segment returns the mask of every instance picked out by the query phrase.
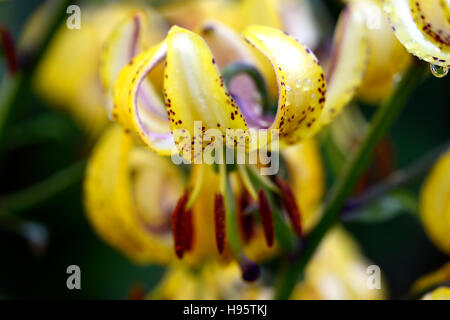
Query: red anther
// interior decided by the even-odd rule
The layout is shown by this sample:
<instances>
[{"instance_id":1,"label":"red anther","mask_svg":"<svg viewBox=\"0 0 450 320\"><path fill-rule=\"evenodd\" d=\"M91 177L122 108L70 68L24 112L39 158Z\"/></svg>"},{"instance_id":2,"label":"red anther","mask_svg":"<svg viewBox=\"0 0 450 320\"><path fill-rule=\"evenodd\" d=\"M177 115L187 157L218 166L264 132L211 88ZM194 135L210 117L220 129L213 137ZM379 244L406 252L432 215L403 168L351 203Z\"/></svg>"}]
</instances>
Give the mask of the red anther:
<instances>
[{"instance_id":1,"label":"red anther","mask_svg":"<svg viewBox=\"0 0 450 320\"><path fill-rule=\"evenodd\" d=\"M184 242L184 246L186 251L190 251L192 249L193 237L193 225L192 214L192 210L189 210L184 212L183 217L183 226Z\"/></svg>"},{"instance_id":2,"label":"red anther","mask_svg":"<svg viewBox=\"0 0 450 320\"><path fill-rule=\"evenodd\" d=\"M185 208L188 198L187 191L179 200L172 214L172 231L174 242L175 252L178 258L182 258L184 254L185 248L184 242L185 234L183 231L183 219Z\"/></svg>"},{"instance_id":3,"label":"red anther","mask_svg":"<svg viewBox=\"0 0 450 320\"><path fill-rule=\"evenodd\" d=\"M258 195L258 205L261 222L263 226L264 233L266 242L269 247L273 246L274 238L274 229L272 212L265 191L261 188Z\"/></svg>"},{"instance_id":4,"label":"red anther","mask_svg":"<svg viewBox=\"0 0 450 320\"><path fill-rule=\"evenodd\" d=\"M275 181L277 185L280 189L282 194L282 200L291 222L295 233L300 237L302 236L302 232L301 217L300 210L297 204L293 193L290 187L287 182L283 181L281 178L277 177Z\"/></svg>"},{"instance_id":5,"label":"red anther","mask_svg":"<svg viewBox=\"0 0 450 320\"><path fill-rule=\"evenodd\" d=\"M6 56L8 68L11 75L13 75L17 72L18 68L18 66L15 47L13 39L11 35L7 29L3 27L0 27L0 31L1 39L4 50Z\"/></svg>"},{"instance_id":6,"label":"red anther","mask_svg":"<svg viewBox=\"0 0 450 320\"><path fill-rule=\"evenodd\" d=\"M219 253L222 254L224 250L225 246L225 213L224 198L222 194L218 193L215 195L214 214L215 226L216 242L217 248Z\"/></svg>"}]
</instances>

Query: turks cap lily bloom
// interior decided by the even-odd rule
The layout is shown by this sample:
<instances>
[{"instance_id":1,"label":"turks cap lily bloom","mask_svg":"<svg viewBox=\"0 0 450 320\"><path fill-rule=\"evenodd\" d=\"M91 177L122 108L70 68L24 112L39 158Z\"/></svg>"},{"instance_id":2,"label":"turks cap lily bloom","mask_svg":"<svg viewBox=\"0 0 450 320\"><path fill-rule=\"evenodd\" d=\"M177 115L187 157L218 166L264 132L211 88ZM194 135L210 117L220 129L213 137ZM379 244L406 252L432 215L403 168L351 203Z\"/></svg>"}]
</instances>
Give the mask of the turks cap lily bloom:
<instances>
[{"instance_id":1,"label":"turks cap lily bloom","mask_svg":"<svg viewBox=\"0 0 450 320\"><path fill-rule=\"evenodd\" d=\"M376 300L386 298L385 284L381 282L381 289L377 290L372 290L367 286L368 276L366 270L371 263L363 256L354 239L342 229L336 226L324 239L305 271L305 275L304 280L297 285L291 297L292 299L325 300L337 299L342 300L356 299L361 300Z\"/></svg>"},{"instance_id":2,"label":"turks cap lily bloom","mask_svg":"<svg viewBox=\"0 0 450 320\"><path fill-rule=\"evenodd\" d=\"M438 76L445 74L450 66L450 24L449 20L450 14L450 4L448 0L418 0L414 1L408 0L384 0L384 10L388 16L391 24L396 36L403 45L410 53L431 64L442 68L440 72L433 72Z\"/></svg>"},{"instance_id":3,"label":"turks cap lily bloom","mask_svg":"<svg viewBox=\"0 0 450 320\"><path fill-rule=\"evenodd\" d=\"M136 5L114 4L108 5L87 5L83 7L82 25L80 29L69 29L64 25L57 31L39 64L33 81L33 85L38 94L52 105L61 109L72 115L82 128L90 134L96 137L109 122L105 110L104 94L99 76L100 53L108 37L117 24L131 13L138 9ZM48 1L45 5L40 8L29 21L20 44L20 51L24 53L33 49L34 43L39 38L36 34L46 22L46 14L51 9L47 7L52 1ZM162 40L164 34L167 30L167 26L160 16L149 8L144 6L140 10L145 10L150 17L149 22L151 31L145 38L148 46Z\"/></svg>"},{"instance_id":4,"label":"turks cap lily bloom","mask_svg":"<svg viewBox=\"0 0 450 320\"><path fill-rule=\"evenodd\" d=\"M450 229L450 152L447 152L439 159L429 174L425 181L420 194L420 217L427 234L435 245L446 254L450 254L450 236L449 238Z\"/></svg>"}]
</instances>

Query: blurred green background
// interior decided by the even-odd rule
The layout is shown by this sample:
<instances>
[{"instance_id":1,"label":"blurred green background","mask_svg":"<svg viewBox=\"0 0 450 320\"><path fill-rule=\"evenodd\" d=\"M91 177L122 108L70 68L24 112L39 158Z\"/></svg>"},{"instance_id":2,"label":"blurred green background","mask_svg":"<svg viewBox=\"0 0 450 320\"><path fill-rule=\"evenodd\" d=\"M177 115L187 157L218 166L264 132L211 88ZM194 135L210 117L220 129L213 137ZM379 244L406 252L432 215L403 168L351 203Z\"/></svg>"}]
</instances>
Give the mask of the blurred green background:
<instances>
[{"instance_id":1,"label":"blurred green background","mask_svg":"<svg viewBox=\"0 0 450 320\"><path fill-rule=\"evenodd\" d=\"M12 193L41 180L81 159L86 153L86 138L78 127L67 115L55 112L36 97L28 87L15 106L6 131L1 151L0 170L0 298L57 298L61 299L126 298L130 288L136 284L142 284L148 289L152 288L163 274L163 268L155 266L141 267L132 264L121 254L102 242L90 226L83 212L81 180L38 206L10 215L1 210L1 195ZM360 222L346 223L346 227L358 240L366 256L380 266L387 280L391 298L403 298L413 282L420 276L434 270L448 260L428 241L416 216L406 211L382 223L371 224ZM416 91L392 131L391 136L395 150L395 165L399 169L450 138L450 76L444 79L428 78ZM0 24L6 26L17 40L24 22L33 10L41 1L34 0L20 1L0 1ZM82 290L66 290L66 267L72 264L80 265L82 275ZM30 242L24 234L29 236L30 232L24 232L31 221L37 230L31 234L39 237ZM337 7L335 1L328 1L330 12L337 17ZM363 112L369 116L375 110L370 106L362 106ZM421 180L409 188L417 195ZM2 56L0 71L3 79L5 67Z\"/></svg>"}]
</instances>

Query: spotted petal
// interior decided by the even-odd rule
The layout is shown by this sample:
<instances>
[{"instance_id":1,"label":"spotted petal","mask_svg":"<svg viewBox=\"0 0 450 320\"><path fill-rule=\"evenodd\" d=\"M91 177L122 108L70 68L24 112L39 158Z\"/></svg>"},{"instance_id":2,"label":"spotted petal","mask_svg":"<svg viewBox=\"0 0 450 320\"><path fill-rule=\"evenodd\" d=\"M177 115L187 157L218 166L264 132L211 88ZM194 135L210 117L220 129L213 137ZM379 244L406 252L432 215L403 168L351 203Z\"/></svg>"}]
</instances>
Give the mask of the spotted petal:
<instances>
[{"instance_id":1,"label":"spotted petal","mask_svg":"<svg viewBox=\"0 0 450 320\"><path fill-rule=\"evenodd\" d=\"M276 74L279 94L277 114L270 128L279 130L280 142L287 144L293 144L310 135L314 126L316 126L325 103L326 87L325 78L321 67L311 50L300 43L293 38L276 29L263 26L249 26L244 32L244 37L249 43L266 56L271 63Z\"/></svg>"},{"instance_id":2,"label":"spotted petal","mask_svg":"<svg viewBox=\"0 0 450 320\"><path fill-rule=\"evenodd\" d=\"M204 40L197 34L175 26L171 30L167 37L167 54L164 85L164 92L171 130L179 130L190 134L191 139L175 139L179 150L184 150L191 147L195 139L202 135L207 129L216 129L224 136L227 129L236 129L247 130L247 125L236 103L226 89L214 58ZM200 128L196 127L196 121L201 121Z\"/></svg>"},{"instance_id":3,"label":"spotted petal","mask_svg":"<svg viewBox=\"0 0 450 320\"><path fill-rule=\"evenodd\" d=\"M167 52L166 42L157 45L135 57L130 64L124 67L120 73L114 85L114 100L115 104L112 115L115 121L122 125L126 130L136 133L143 142L153 150L162 155L170 155L174 145L173 139L170 130L167 115L162 113L164 109L162 102L157 95L153 93L146 77L165 57Z\"/></svg>"},{"instance_id":4,"label":"spotted petal","mask_svg":"<svg viewBox=\"0 0 450 320\"><path fill-rule=\"evenodd\" d=\"M408 51L421 59L433 64L445 67L450 67L450 0L384 0L384 9L390 20L393 28L397 37Z\"/></svg>"}]
</instances>

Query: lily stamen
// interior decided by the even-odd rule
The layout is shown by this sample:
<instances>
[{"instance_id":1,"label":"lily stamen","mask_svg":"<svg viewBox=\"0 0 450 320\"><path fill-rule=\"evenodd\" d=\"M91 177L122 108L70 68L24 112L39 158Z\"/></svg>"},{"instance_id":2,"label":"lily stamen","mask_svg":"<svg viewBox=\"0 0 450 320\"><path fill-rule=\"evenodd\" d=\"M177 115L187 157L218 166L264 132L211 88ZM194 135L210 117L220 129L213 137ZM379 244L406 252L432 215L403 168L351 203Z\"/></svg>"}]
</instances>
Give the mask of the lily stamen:
<instances>
[{"instance_id":1,"label":"lily stamen","mask_svg":"<svg viewBox=\"0 0 450 320\"><path fill-rule=\"evenodd\" d=\"M275 181L277 185L281 191L281 197L285 208L287 212L293 227L295 233L300 237L302 236L301 216L299 207L296 202L294 195L289 185L283 180L278 176Z\"/></svg>"},{"instance_id":2,"label":"lily stamen","mask_svg":"<svg viewBox=\"0 0 450 320\"><path fill-rule=\"evenodd\" d=\"M224 197L220 192L215 195L214 214L215 228L216 242L217 248L219 253L222 254L224 250L226 237L225 234L226 230L225 221L225 212Z\"/></svg>"},{"instance_id":3,"label":"lily stamen","mask_svg":"<svg viewBox=\"0 0 450 320\"><path fill-rule=\"evenodd\" d=\"M269 247L273 246L274 238L274 228L272 212L271 208L264 189L261 189L258 194L258 205L260 217L264 232L266 242Z\"/></svg>"}]
</instances>

